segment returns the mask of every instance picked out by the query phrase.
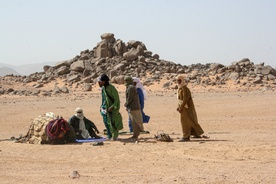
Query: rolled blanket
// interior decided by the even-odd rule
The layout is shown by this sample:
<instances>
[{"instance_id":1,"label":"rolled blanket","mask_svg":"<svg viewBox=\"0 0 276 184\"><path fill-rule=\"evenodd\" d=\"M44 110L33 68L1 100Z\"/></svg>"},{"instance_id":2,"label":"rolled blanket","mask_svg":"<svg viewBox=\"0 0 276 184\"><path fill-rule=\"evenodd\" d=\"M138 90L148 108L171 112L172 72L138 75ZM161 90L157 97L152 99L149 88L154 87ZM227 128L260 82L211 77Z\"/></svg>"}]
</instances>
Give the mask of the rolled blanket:
<instances>
[{"instance_id":1,"label":"rolled blanket","mask_svg":"<svg viewBox=\"0 0 276 184\"><path fill-rule=\"evenodd\" d=\"M58 139L64 139L65 134L70 131L70 128L68 122L62 118L58 118L60 119L55 119L49 122L46 128L47 135L50 141L52 141Z\"/></svg>"}]
</instances>

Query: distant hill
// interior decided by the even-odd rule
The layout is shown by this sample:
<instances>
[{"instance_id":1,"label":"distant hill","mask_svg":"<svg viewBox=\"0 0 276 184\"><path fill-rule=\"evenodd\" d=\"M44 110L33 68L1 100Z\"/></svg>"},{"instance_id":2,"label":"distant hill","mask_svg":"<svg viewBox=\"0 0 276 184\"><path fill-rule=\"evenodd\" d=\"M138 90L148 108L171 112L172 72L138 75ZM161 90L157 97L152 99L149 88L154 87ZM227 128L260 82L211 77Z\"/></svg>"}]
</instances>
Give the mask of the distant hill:
<instances>
[{"instance_id":1,"label":"distant hill","mask_svg":"<svg viewBox=\"0 0 276 184\"><path fill-rule=\"evenodd\" d=\"M0 76L10 75L11 74L16 75L20 75L18 72L11 68L7 67L1 67L0 70Z\"/></svg>"},{"instance_id":2,"label":"distant hill","mask_svg":"<svg viewBox=\"0 0 276 184\"><path fill-rule=\"evenodd\" d=\"M48 65L53 66L57 63L55 62L47 62L43 63L39 63L31 64L20 65L18 66L6 64L0 63L0 76L4 76L8 74L21 75L27 75L27 76L33 73L40 72L44 71L43 70L43 66Z\"/></svg>"}]
</instances>

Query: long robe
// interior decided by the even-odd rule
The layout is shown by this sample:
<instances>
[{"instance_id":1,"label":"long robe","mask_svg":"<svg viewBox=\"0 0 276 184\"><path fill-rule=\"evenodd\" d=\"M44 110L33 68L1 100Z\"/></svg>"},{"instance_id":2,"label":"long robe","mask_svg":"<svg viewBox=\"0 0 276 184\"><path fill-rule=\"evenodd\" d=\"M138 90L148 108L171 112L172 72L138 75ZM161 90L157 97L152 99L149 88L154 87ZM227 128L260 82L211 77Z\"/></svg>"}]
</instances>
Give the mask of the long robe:
<instances>
[{"instance_id":1,"label":"long robe","mask_svg":"<svg viewBox=\"0 0 276 184\"><path fill-rule=\"evenodd\" d=\"M137 88L137 91L139 98L140 107L142 115L143 123L148 123L150 119L150 116L146 115L144 112L144 96L143 91L139 88ZM129 117L128 123L130 131L131 132L133 132L132 123L131 119Z\"/></svg>"},{"instance_id":2,"label":"long robe","mask_svg":"<svg viewBox=\"0 0 276 184\"><path fill-rule=\"evenodd\" d=\"M90 120L85 117L83 117L84 127L81 128L85 128L88 132L91 137L97 137L97 134L94 132L98 130L95 124ZM75 115L73 115L70 119L69 117L68 123L73 127L74 131L76 134L76 136L80 129L81 131L80 126L81 120ZM78 135L77 138L80 139L84 139L88 137L82 135Z\"/></svg>"},{"instance_id":3,"label":"long robe","mask_svg":"<svg viewBox=\"0 0 276 184\"><path fill-rule=\"evenodd\" d=\"M199 126L196 112L189 88L185 85L178 88L178 108L180 108L182 109L180 113L182 115L180 116L183 135L183 138L189 138L191 134L192 135L199 136L203 134L204 132L200 125Z\"/></svg>"},{"instance_id":4,"label":"long robe","mask_svg":"<svg viewBox=\"0 0 276 184\"><path fill-rule=\"evenodd\" d=\"M133 133L133 138L138 138L138 135L139 137L141 131L144 131L142 114L139 102L139 98L135 87L131 84L128 84L126 90L126 100L125 107L127 108L132 127Z\"/></svg>"},{"instance_id":5,"label":"long robe","mask_svg":"<svg viewBox=\"0 0 276 184\"><path fill-rule=\"evenodd\" d=\"M107 133L107 137L110 139L112 136L108 122L107 111L106 104L106 100L105 95L103 90L101 88L102 99L102 103L100 107L100 114L102 115L104 124L106 128Z\"/></svg>"},{"instance_id":6,"label":"long robe","mask_svg":"<svg viewBox=\"0 0 276 184\"><path fill-rule=\"evenodd\" d=\"M115 139L118 137L119 130L123 129L122 117L119 111L120 109L120 101L119 97L118 92L114 86L110 84L107 86L103 86L102 88L106 104L106 109L113 107L113 111L111 113L107 112L107 120L109 125L110 131L112 134L112 138Z\"/></svg>"}]
</instances>

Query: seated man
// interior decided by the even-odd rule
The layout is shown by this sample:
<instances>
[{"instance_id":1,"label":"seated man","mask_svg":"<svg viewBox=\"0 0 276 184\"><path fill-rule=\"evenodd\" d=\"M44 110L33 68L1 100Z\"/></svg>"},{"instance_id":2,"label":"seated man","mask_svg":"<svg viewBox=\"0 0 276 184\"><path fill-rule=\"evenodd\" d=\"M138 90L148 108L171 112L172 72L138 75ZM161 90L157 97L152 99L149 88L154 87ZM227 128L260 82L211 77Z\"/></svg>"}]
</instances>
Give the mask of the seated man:
<instances>
[{"instance_id":1,"label":"seated man","mask_svg":"<svg viewBox=\"0 0 276 184\"><path fill-rule=\"evenodd\" d=\"M76 138L80 140L83 139L94 138L98 139L103 137L98 136L95 132L95 130L98 134L99 132L97 128L94 123L85 117L82 109L78 107L75 111L75 115L72 116L68 121L68 122L73 128L75 132L76 136Z\"/></svg>"}]
</instances>

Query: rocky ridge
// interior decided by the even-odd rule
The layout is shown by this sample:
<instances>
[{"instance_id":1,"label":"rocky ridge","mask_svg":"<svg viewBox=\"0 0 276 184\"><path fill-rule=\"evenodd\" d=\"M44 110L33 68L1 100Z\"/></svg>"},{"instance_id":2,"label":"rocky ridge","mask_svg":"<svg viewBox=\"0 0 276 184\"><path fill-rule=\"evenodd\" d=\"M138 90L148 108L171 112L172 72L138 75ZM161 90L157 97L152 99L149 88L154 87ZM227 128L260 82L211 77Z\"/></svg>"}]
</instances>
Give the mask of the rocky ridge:
<instances>
[{"instance_id":1,"label":"rocky ridge","mask_svg":"<svg viewBox=\"0 0 276 184\"><path fill-rule=\"evenodd\" d=\"M119 39L116 40L113 33L106 33L101 36L101 41L92 50L86 49L72 59L60 62L53 66L45 65L42 72L37 72L28 76L8 75L0 78L0 95L8 94L13 95L37 95L48 96L66 93L73 93L77 89L87 92L92 91L93 85L97 84L97 77L103 73L107 73L111 79L111 83L124 84L124 76L127 75L138 77L142 80L144 85L149 86L157 82L168 80L161 86L165 89L178 89L174 82L176 75L183 74L186 76L186 81L194 86L212 86L220 88L228 83L233 83L238 86L247 90L256 87L264 87L268 89L274 90L276 86L276 70L270 66L263 63L255 64L246 58L236 62L232 62L230 66L226 66L219 63L198 64L186 65L177 64L173 62L160 59L158 54L154 54L148 50L143 42L134 40L129 41L126 43ZM52 89L44 90L43 87L54 82ZM57 81L63 81L61 87Z\"/></svg>"}]
</instances>

